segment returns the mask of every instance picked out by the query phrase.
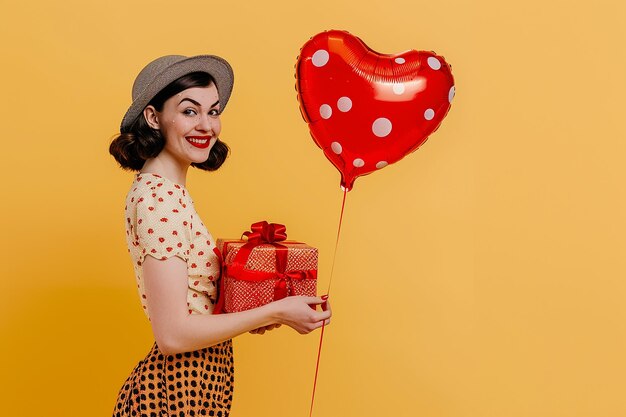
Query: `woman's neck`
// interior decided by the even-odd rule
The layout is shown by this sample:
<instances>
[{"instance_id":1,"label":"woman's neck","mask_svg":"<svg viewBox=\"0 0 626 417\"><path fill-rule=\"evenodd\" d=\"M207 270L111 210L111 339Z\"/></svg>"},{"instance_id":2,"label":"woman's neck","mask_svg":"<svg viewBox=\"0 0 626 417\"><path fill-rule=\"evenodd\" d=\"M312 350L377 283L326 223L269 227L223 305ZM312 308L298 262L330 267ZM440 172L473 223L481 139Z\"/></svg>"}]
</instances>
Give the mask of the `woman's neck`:
<instances>
[{"instance_id":1,"label":"woman's neck","mask_svg":"<svg viewBox=\"0 0 626 417\"><path fill-rule=\"evenodd\" d=\"M167 158L162 151L160 154L153 158L148 159L144 164L140 171L143 173L154 173L162 176L173 182L186 187L186 175L190 164L181 164L171 158Z\"/></svg>"}]
</instances>

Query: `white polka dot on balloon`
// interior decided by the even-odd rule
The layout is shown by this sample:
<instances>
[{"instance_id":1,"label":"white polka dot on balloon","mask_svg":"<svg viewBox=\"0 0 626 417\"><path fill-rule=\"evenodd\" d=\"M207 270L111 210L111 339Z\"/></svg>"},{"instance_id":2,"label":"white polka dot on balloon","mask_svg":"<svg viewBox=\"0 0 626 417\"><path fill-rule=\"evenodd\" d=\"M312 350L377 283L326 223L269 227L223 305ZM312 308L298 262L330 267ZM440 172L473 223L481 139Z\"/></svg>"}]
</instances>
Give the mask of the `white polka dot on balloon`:
<instances>
[{"instance_id":1,"label":"white polka dot on balloon","mask_svg":"<svg viewBox=\"0 0 626 417\"><path fill-rule=\"evenodd\" d=\"M312 57L312 61L313 65L317 67L321 67L327 64L329 60L329 54L326 50L320 49L315 52Z\"/></svg>"},{"instance_id":2,"label":"white polka dot on balloon","mask_svg":"<svg viewBox=\"0 0 626 417\"><path fill-rule=\"evenodd\" d=\"M336 154L341 154L342 152L342 147L340 143L336 142L332 142L331 145L331 150Z\"/></svg>"},{"instance_id":3,"label":"white polka dot on balloon","mask_svg":"<svg viewBox=\"0 0 626 417\"><path fill-rule=\"evenodd\" d=\"M338 99L337 104L338 109L342 112L348 112L352 107L352 102L350 98L345 96Z\"/></svg>"},{"instance_id":4,"label":"white polka dot on balloon","mask_svg":"<svg viewBox=\"0 0 626 417\"><path fill-rule=\"evenodd\" d=\"M385 161L380 161L376 164L376 168L379 169L381 169L388 165L389 164Z\"/></svg>"},{"instance_id":5,"label":"white polka dot on balloon","mask_svg":"<svg viewBox=\"0 0 626 417\"><path fill-rule=\"evenodd\" d=\"M397 58L396 57L394 61L398 64L404 64L406 62L404 58L400 57Z\"/></svg>"},{"instance_id":6,"label":"white polka dot on balloon","mask_svg":"<svg viewBox=\"0 0 626 417\"><path fill-rule=\"evenodd\" d=\"M403 94L405 91L405 85L402 83L398 84L394 84L392 88L394 93L394 94L399 95Z\"/></svg>"},{"instance_id":7,"label":"white polka dot on balloon","mask_svg":"<svg viewBox=\"0 0 626 417\"><path fill-rule=\"evenodd\" d=\"M385 137L389 135L392 129L392 124L390 120L382 117L375 120L372 125L372 131L376 137Z\"/></svg>"},{"instance_id":8,"label":"white polka dot on balloon","mask_svg":"<svg viewBox=\"0 0 626 417\"><path fill-rule=\"evenodd\" d=\"M435 114L434 110L429 108L424 113L424 118L427 120L431 120L433 119Z\"/></svg>"},{"instance_id":9,"label":"white polka dot on balloon","mask_svg":"<svg viewBox=\"0 0 626 417\"><path fill-rule=\"evenodd\" d=\"M437 58L433 57L429 57L427 60L428 65L434 70L439 70L441 67L441 63Z\"/></svg>"},{"instance_id":10,"label":"white polka dot on balloon","mask_svg":"<svg viewBox=\"0 0 626 417\"><path fill-rule=\"evenodd\" d=\"M448 98L449 102L451 103L455 95L455 86L452 86L449 91Z\"/></svg>"},{"instance_id":11,"label":"white polka dot on balloon","mask_svg":"<svg viewBox=\"0 0 626 417\"><path fill-rule=\"evenodd\" d=\"M320 106L319 112L321 117L324 119L328 119L331 117L332 113L332 108L327 104L322 104L324 105Z\"/></svg>"},{"instance_id":12,"label":"white polka dot on balloon","mask_svg":"<svg viewBox=\"0 0 626 417\"><path fill-rule=\"evenodd\" d=\"M363 165L365 164L363 159L357 158L353 160L353 165L358 168L365 166Z\"/></svg>"}]
</instances>

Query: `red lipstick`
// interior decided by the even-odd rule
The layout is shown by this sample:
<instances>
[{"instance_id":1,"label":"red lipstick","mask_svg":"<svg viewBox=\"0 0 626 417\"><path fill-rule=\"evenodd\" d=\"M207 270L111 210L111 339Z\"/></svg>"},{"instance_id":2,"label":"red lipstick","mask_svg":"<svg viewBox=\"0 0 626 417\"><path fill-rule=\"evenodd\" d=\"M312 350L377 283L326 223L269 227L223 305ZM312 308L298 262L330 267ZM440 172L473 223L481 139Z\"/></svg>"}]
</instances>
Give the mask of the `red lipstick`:
<instances>
[{"instance_id":1,"label":"red lipstick","mask_svg":"<svg viewBox=\"0 0 626 417\"><path fill-rule=\"evenodd\" d=\"M202 149L207 148L210 144L212 137L210 136L188 136L184 138L189 142L189 143L198 148Z\"/></svg>"}]
</instances>

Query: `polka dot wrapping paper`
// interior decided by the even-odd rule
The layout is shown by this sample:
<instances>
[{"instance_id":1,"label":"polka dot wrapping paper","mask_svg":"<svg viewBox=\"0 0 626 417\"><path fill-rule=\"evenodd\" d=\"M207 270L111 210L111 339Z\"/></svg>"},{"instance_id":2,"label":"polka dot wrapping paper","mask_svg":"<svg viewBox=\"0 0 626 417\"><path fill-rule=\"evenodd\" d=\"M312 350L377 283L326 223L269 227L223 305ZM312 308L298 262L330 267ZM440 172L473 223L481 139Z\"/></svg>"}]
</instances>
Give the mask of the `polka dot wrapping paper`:
<instances>
[{"instance_id":1,"label":"polka dot wrapping paper","mask_svg":"<svg viewBox=\"0 0 626 417\"><path fill-rule=\"evenodd\" d=\"M240 252L248 241L218 239L217 244L218 248L223 254L223 269L220 286L220 296L224 312L233 312L242 311L258 307L286 296L296 295L315 296L317 288L318 250L304 243L284 241L279 244L270 244L264 243L254 246L244 263L240 265L238 260L241 256ZM282 250L286 261L282 267L279 259ZM215 309L218 314L221 309Z\"/></svg>"}]
</instances>

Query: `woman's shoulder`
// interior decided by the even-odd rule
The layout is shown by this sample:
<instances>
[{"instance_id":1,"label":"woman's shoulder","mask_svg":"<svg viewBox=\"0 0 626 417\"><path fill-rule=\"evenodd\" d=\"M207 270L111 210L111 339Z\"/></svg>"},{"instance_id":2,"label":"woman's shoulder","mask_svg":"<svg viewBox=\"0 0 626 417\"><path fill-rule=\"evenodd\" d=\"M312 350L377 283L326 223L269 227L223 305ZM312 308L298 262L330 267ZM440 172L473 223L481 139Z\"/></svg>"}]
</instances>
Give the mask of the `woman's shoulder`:
<instances>
[{"instance_id":1,"label":"woman's shoulder","mask_svg":"<svg viewBox=\"0 0 626 417\"><path fill-rule=\"evenodd\" d=\"M190 217L193 213L193 205L186 189L182 186L168 179L157 174L147 173L138 173L135 178L126 197L126 211L134 213L140 212L144 212L148 215L153 215L167 213L177 217Z\"/></svg>"},{"instance_id":2,"label":"woman's shoulder","mask_svg":"<svg viewBox=\"0 0 626 417\"><path fill-rule=\"evenodd\" d=\"M156 199L161 201L168 200L188 199L188 194L184 187L166 178L154 173L137 173L127 195L127 201L132 203L138 200L142 201Z\"/></svg>"},{"instance_id":3,"label":"woman's shoulder","mask_svg":"<svg viewBox=\"0 0 626 417\"><path fill-rule=\"evenodd\" d=\"M129 192L127 196L125 209L128 235L133 239L130 243L135 246L141 246L145 249L150 248L151 253L161 253L165 256L175 248L188 248L191 238L194 215L193 205L189 202L188 195L184 187L156 174L137 174Z\"/></svg>"}]
</instances>

